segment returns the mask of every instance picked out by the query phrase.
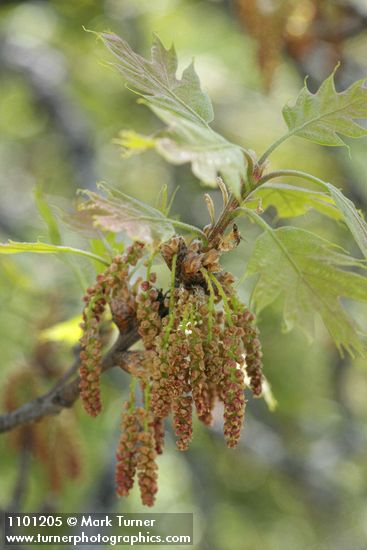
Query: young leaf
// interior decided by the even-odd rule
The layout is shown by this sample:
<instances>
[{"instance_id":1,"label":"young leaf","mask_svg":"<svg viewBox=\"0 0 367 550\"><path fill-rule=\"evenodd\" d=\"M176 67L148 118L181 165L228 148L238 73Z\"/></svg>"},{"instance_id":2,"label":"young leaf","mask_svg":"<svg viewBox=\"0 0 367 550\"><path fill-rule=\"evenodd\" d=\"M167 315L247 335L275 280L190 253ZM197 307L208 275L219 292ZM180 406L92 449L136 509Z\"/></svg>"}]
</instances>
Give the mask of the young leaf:
<instances>
[{"instance_id":1,"label":"young leaf","mask_svg":"<svg viewBox=\"0 0 367 550\"><path fill-rule=\"evenodd\" d=\"M124 130L119 133L118 138L114 139L113 142L121 147L122 151L122 155L125 159L136 154L139 154L147 150L155 147L156 143L155 139L129 130Z\"/></svg>"},{"instance_id":2,"label":"young leaf","mask_svg":"<svg viewBox=\"0 0 367 550\"><path fill-rule=\"evenodd\" d=\"M108 193L106 198L97 193L87 190L81 192L89 199L78 204L78 209L83 215L84 223L89 216L91 223L105 231L109 231L114 233L125 232L130 238L140 240L149 244L160 242L167 239L174 234L174 229L171 223L157 210L123 193L116 194L109 189L102 187Z\"/></svg>"},{"instance_id":3,"label":"young leaf","mask_svg":"<svg viewBox=\"0 0 367 550\"><path fill-rule=\"evenodd\" d=\"M73 254L83 256L93 260L96 260L108 266L110 263L103 258L91 252L66 246L59 246L51 244L39 242L34 243L9 241L8 243L0 243L0 254L16 254L23 253L54 254Z\"/></svg>"},{"instance_id":4,"label":"young leaf","mask_svg":"<svg viewBox=\"0 0 367 550\"><path fill-rule=\"evenodd\" d=\"M345 142L340 136L355 138L367 135L367 130L354 120L367 118L367 89L365 80L358 80L342 93L336 93L334 79L335 71L323 82L316 93L311 93L305 84L293 107L285 106L283 110L283 116L289 129L289 135L295 135L325 146L346 146Z\"/></svg>"},{"instance_id":5,"label":"young leaf","mask_svg":"<svg viewBox=\"0 0 367 550\"><path fill-rule=\"evenodd\" d=\"M81 192L89 199L80 203L78 208L82 216L82 222L84 226L92 224L105 231L109 231L114 233L125 232L130 238L140 240L148 244L156 245L168 239L175 233L174 226L178 226L187 231L202 234L200 230L187 224L168 218L158 210L129 196L122 192L100 184L99 187L107 194L106 198L97 193L87 190Z\"/></svg>"},{"instance_id":6,"label":"young leaf","mask_svg":"<svg viewBox=\"0 0 367 550\"><path fill-rule=\"evenodd\" d=\"M204 125L213 120L213 109L209 96L201 90L199 79L192 63L183 71L181 80L176 78L177 66L177 56L173 45L168 51L155 35L151 51L151 60L146 59L135 52L125 40L112 33L101 33L100 36L107 47L117 58L119 62L114 65L125 77L128 83L151 104L162 109L176 113L181 118L185 118L197 124Z\"/></svg>"},{"instance_id":7,"label":"young leaf","mask_svg":"<svg viewBox=\"0 0 367 550\"><path fill-rule=\"evenodd\" d=\"M210 100L206 93L201 90L200 82L192 63L183 71L181 80L177 78L177 58L174 48L166 50L158 38L154 39L151 60L147 60L134 52L126 41L113 34L101 33L101 37L106 45L119 61L115 65L135 91L144 98L144 102L151 108L156 115L168 125L167 131L160 132L160 136L154 139L157 150L170 162L176 164L191 163L194 174L205 184L217 186L216 179L219 173L236 196L240 195L241 181L245 176L245 161L241 148L229 142L220 135L213 131L209 124L213 118L213 112ZM124 133L122 137L122 144L125 152L131 153L151 147L153 138Z\"/></svg>"},{"instance_id":8,"label":"young leaf","mask_svg":"<svg viewBox=\"0 0 367 550\"><path fill-rule=\"evenodd\" d=\"M328 194L286 184L271 182L263 185L256 189L254 193L250 198L251 202L245 203L247 207L257 208L257 199L261 199L261 205L264 210L272 205L276 209L279 218L289 218L301 216L307 213L310 209L314 209L331 218L337 220L343 219L342 215L336 207L333 199Z\"/></svg>"},{"instance_id":9,"label":"young leaf","mask_svg":"<svg viewBox=\"0 0 367 550\"><path fill-rule=\"evenodd\" d=\"M341 252L339 247L307 231L292 227L284 227L274 230L262 220L256 219L266 230L256 241L254 250L247 267L246 276L260 274L254 289L252 299L258 311L272 303L281 295L284 301L284 319L286 327L289 331L295 325L301 326L307 334L312 337L314 325L314 312L319 313L340 351L346 349L352 356L355 352L363 355L365 348L358 335L358 328L341 304L339 298L343 297L359 301L367 301L367 278L355 273L341 269L345 267L364 266L357 260ZM251 217L258 216L251 211Z\"/></svg>"},{"instance_id":10,"label":"young leaf","mask_svg":"<svg viewBox=\"0 0 367 550\"><path fill-rule=\"evenodd\" d=\"M179 189L178 185L173 192L170 197L169 197L167 184L164 184L161 188L157 197L156 202L156 207L163 215L168 216L177 193Z\"/></svg>"}]
</instances>

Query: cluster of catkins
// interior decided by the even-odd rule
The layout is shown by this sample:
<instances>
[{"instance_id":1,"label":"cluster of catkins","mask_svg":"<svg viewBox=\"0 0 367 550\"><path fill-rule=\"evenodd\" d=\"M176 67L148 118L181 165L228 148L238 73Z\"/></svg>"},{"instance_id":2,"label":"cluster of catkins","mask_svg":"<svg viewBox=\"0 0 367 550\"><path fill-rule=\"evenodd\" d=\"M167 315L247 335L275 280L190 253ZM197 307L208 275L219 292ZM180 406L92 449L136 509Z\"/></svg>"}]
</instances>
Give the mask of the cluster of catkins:
<instances>
[{"instance_id":1,"label":"cluster of catkins","mask_svg":"<svg viewBox=\"0 0 367 550\"><path fill-rule=\"evenodd\" d=\"M157 454L162 454L164 434L162 423L159 419L154 419L147 408L135 407L135 396L125 404L125 409L122 414L121 429L122 429L117 454L116 479L117 495L127 497L133 485L136 472L138 472L138 480L142 503L148 506L152 506L155 500L155 496L158 490L157 479L158 479L156 459Z\"/></svg>"},{"instance_id":2,"label":"cluster of catkins","mask_svg":"<svg viewBox=\"0 0 367 550\"><path fill-rule=\"evenodd\" d=\"M171 271L172 285L166 295L156 288L156 275L150 272L145 281L138 279L132 287L129 282L129 266L134 265L142 253L142 246L136 242L122 258L117 258L104 274L98 276L96 285L88 290L85 300L81 361L81 395L87 412L95 416L100 411L99 380L101 365L101 341L98 333L104 308L110 303L114 321L122 333L128 319L134 319L144 347L140 380L144 407L135 405L135 392L131 393L122 415L122 434L117 455L116 481L118 495L128 496L137 473L143 503L149 506L153 505L157 488L157 473L156 456L163 451L164 421L171 413L179 451L188 449L192 436L192 415L195 408L198 419L206 425L211 425L215 403L222 402L224 411L224 437L228 447L234 448L239 440L245 412L245 386L249 386L255 396L262 394L262 352L254 315L239 301L233 286L234 279L230 273L223 271L219 264L220 247L205 249L201 241L195 240L189 244L181 237L175 237L160 247L161 254ZM116 310L121 312L120 318L116 318Z\"/></svg>"},{"instance_id":3,"label":"cluster of catkins","mask_svg":"<svg viewBox=\"0 0 367 550\"><path fill-rule=\"evenodd\" d=\"M129 329L129 323L133 323L135 308L134 296L129 285L129 267L134 266L142 255L144 244L137 242L128 248L124 255L115 257L110 265L104 273L98 275L95 285L88 288L84 297L85 307L83 313L83 321L81 325L83 333L80 343L81 350L80 355L80 393L86 412L92 416L96 416L101 412L100 379L102 360L102 351L101 326L106 306L110 306L114 321L121 333Z\"/></svg>"}]
</instances>

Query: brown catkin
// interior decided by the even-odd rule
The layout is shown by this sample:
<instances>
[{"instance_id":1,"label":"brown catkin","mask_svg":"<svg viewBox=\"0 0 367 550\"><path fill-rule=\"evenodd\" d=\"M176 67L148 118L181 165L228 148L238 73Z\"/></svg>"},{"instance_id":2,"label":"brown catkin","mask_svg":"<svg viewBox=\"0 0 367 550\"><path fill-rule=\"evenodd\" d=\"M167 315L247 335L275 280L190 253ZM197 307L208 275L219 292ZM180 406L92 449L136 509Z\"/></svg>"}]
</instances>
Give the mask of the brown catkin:
<instances>
[{"instance_id":1,"label":"brown catkin","mask_svg":"<svg viewBox=\"0 0 367 550\"><path fill-rule=\"evenodd\" d=\"M80 341L81 348L80 357L80 394L85 411L92 416L97 416L101 410L100 386L101 360L102 356L101 352L102 344L99 335L100 325L106 302L104 287L99 280L94 288L88 289L85 299L86 305L83 315L83 322L81 326L83 331L83 335Z\"/></svg>"},{"instance_id":2,"label":"brown catkin","mask_svg":"<svg viewBox=\"0 0 367 550\"><path fill-rule=\"evenodd\" d=\"M204 342L205 366L206 378L215 385L219 385L223 377L223 355L221 343L222 333L223 329L217 318L212 330L212 337L210 341Z\"/></svg>"},{"instance_id":3,"label":"brown catkin","mask_svg":"<svg viewBox=\"0 0 367 550\"><path fill-rule=\"evenodd\" d=\"M119 443L116 457L117 459L115 479L116 481L116 491L119 496L128 496L129 493L134 484L134 478L137 466L137 447L139 432L139 426L135 409L130 410L131 404L128 402L124 404L125 409L122 414L121 425L121 429L122 431Z\"/></svg>"},{"instance_id":4,"label":"brown catkin","mask_svg":"<svg viewBox=\"0 0 367 550\"><path fill-rule=\"evenodd\" d=\"M245 385L243 371L242 372L243 358L242 351L239 345L243 334L243 328L232 325L224 328L222 341L224 362L223 367L223 378L220 385L221 398L224 404L224 436L228 447L232 448L237 446L240 437L245 411L245 398L244 393Z\"/></svg>"},{"instance_id":5,"label":"brown catkin","mask_svg":"<svg viewBox=\"0 0 367 550\"><path fill-rule=\"evenodd\" d=\"M168 377L168 371L169 367L168 362L168 352L164 340L164 335L161 334L157 336L155 343L155 349L152 355L152 377L151 400L151 409L154 416L158 418L165 418L170 414L172 400L170 387ZM166 327L166 322L163 322L162 326Z\"/></svg>"},{"instance_id":6,"label":"brown catkin","mask_svg":"<svg viewBox=\"0 0 367 550\"><path fill-rule=\"evenodd\" d=\"M152 427L154 434L155 445L155 449L157 453L159 455L163 453L165 433L164 419L155 417L151 422L150 425Z\"/></svg>"},{"instance_id":7,"label":"brown catkin","mask_svg":"<svg viewBox=\"0 0 367 550\"><path fill-rule=\"evenodd\" d=\"M192 437L192 397L190 394L191 387L190 382L190 359L187 338L185 332L181 328L170 334L168 355L169 359L169 378L171 394L173 400L172 403L173 423L177 439L176 443L178 450L187 450Z\"/></svg>"},{"instance_id":8,"label":"brown catkin","mask_svg":"<svg viewBox=\"0 0 367 550\"><path fill-rule=\"evenodd\" d=\"M179 328L169 335L167 356L168 362L168 379L170 391L172 398L179 397L186 390L187 382L189 375L190 360L189 351L188 339L183 329Z\"/></svg>"},{"instance_id":9,"label":"brown catkin","mask_svg":"<svg viewBox=\"0 0 367 550\"><path fill-rule=\"evenodd\" d=\"M168 416L171 410L173 398L179 396L181 392L181 388L184 378L183 372L186 367L188 350L184 332L178 328L182 320L186 300L188 296L188 292L182 289L174 289L174 311L169 311L168 316L163 319L160 332L154 341L154 349L152 379L151 408L154 416L161 418Z\"/></svg>"},{"instance_id":10,"label":"brown catkin","mask_svg":"<svg viewBox=\"0 0 367 550\"><path fill-rule=\"evenodd\" d=\"M261 343L259 337L259 330L255 323L255 315L243 306L242 305L242 310L238 315L238 325L242 327L244 332L242 339L246 355L245 360L246 368L246 372L250 379L250 387L254 396L259 397L262 393L263 371Z\"/></svg>"},{"instance_id":11,"label":"brown catkin","mask_svg":"<svg viewBox=\"0 0 367 550\"><path fill-rule=\"evenodd\" d=\"M157 479L158 479L156 459L157 454L155 448L155 441L153 431L149 427L147 431L143 431L139 434L138 439L139 445L137 459L138 480L139 484L142 503L148 506L153 506L155 501L155 496L158 490Z\"/></svg>"},{"instance_id":12,"label":"brown catkin","mask_svg":"<svg viewBox=\"0 0 367 550\"><path fill-rule=\"evenodd\" d=\"M149 350L153 348L155 339L161 330L162 322L159 313L160 303L158 299L158 291L152 287L150 281L143 281L141 284L141 291L137 298L137 307L136 314L138 322L138 329L144 345L145 349Z\"/></svg>"},{"instance_id":13,"label":"brown catkin","mask_svg":"<svg viewBox=\"0 0 367 550\"><path fill-rule=\"evenodd\" d=\"M190 322L187 326L187 339L189 348L188 350L190 361L190 380L192 395L198 417L202 416L209 412L208 407L208 402L205 398L208 388L208 381L205 370L205 354L203 346L208 334L208 307L207 303L208 299L201 288L195 288L188 299L190 315Z\"/></svg>"},{"instance_id":14,"label":"brown catkin","mask_svg":"<svg viewBox=\"0 0 367 550\"><path fill-rule=\"evenodd\" d=\"M205 411L202 415L198 416L199 419L204 425L209 426L213 423L213 410L216 402L217 392L216 386L213 382L208 382L205 388L202 393L202 398L205 404Z\"/></svg>"},{"instance_id":15,"label":"brown catkin","mask_svg":"<svg viewBox=\"0 0 367 550\"><path fill-rule=\"evenodd\" d=\"M122 420L121 424L122 432L120 439L117 455L116 476L116 488L118 496L128 496L134 484L135 473L138 473L138 481L141 495L142 503L148 506L153 506L158 488L157 484L158 474L157 475L158 468L156 462L157 452L162 452L164 431L160 419L153 419L149 411L141 407L135 408L131 405L131 400L125 404L125 409L122 415Z\"/></svg>"},{"instance_id":16,"label":"brown catkin","mask_svg":"<svg viewBox=\"0 0 367 550\"><path fill-rule=\"evenodd\" d=\"M188 394L176 398L173 402L173 424L177 438L176 445L179 451L183 451L188 449L192 438L192 396Z\"/></svg>"},{"instance_id":17,"label":"brown catkin","mask_svg":"<svg viewBox=\"0 0 367 550\"><path fill-rule=\"evenodd\" d=\"M202 343L200 330L196 326L192 326L190 336L189 334L191 382L192 395L198 417L202 417L210 412L210 403L206 397L209 392L208 385L208 381L205 374L204 349Z\"/></svg>"},{"instance_id":18,"label":"brown catkin","mask_svg":"<svg viewBox=\"0 0 367 550\"><path fill-rule=\"evenodd\" d=\"M189 320L190 315L190 293L182 287L175 290L176 301L175 308L175 321L173 329L169 336L168 345L169 380L173 399L172 405L173 419L173 424L177 438L176 445L179 450L187 450L189 446L192 436L192 405L193 399L191 393L191 364L192 358L190 354L190 337L192 333L192 324Z\"/></svg>"}]
</instances>

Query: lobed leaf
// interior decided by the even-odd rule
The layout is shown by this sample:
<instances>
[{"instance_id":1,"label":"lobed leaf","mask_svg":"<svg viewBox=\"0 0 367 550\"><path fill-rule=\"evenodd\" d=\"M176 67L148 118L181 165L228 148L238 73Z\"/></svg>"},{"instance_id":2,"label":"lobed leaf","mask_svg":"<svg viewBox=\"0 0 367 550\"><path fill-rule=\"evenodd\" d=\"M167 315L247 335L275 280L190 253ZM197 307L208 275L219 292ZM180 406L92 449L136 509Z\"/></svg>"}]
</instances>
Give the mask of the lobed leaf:
<instances>
[{"instance_id":1,"label":"lobed leaf","mask_svg":"<svg viewBox=\"0 0 367 550\"><path fill-rule=\"evenodd\" d=\"M311 208L333 219L339 220L344 218L336 206L334 200L328 194L282 183L266 183L256 189L253 195L251 195L251 203L245 203L247 207L251 207L256 208L257 204L253 202L257 199L261 199L261 205L264 210L272 205L276 209L279 218L291 218L305 215Z\"/></svg>"},{"instance_id":2,"label":"lobed leaf","mask_svg":"<svg viewBox=\"0 0 367 550\"><path fill-rule=\"evenodd\" d=\"M253 292L252 300L258 312L281 296L284 303L284 318L286 329L290 330L296 325L301 326L308 336L312 337L314 330L314 313L319 314L340 351L347 350L351 355L364 353L365 347L359 337L358 327L339 301L342 297L358 301L367 301L367 278L342 268L355 266L364 267L363 263L342 252L340 248L324 239L302 229L291 227L284 227L274 230L261 219L261 224L266 230L256 241L253 252L247 267L246 276L258 274L259 276ZM252 217L257 215L251 212Z\"/></svg>"},{"instance_id":3,"label":"lobed leaf","mask_svg":"<svg viewBox=\"0 0 367 550\"><path fill-rule=\"evenodd\" d=\"M367 119L367 89L365 80L358 80L342 93L336 93L334 79L335 71L323 82L316 93L311 93L306 84L298 96L293 106L285 106L283 110L283 116L289 130L289 134L298 136L322 145L331 146L346 146L345 142L341 136L355 138L367 135L367 129L357 123L355 119Z\"/></svg>"},{"instance_id":4,"label":"lobed leaf","mask_svg":"<svg viewBox=\"0 0 367 550\"><path fill-rule=\"evenodd\" d=\"M105 44L118 60L115 66L124 76L135 92L142 96L143 100L168 127L154 140L157 151L169 161L175 164L191 163L194 174L205 184L216 186L218 173L238 197L240 195L241 181L245 175L245 161L241 148L231 143L213 130L209 125L213 118L212 104L207 94L201 90L200 81L192 63L183 71L181 79L177 79L177 58L174 48L165 49L159 39L155 36L152 48L151 59L147 60L133 51L127 42L114 34L102 33L101 37ZM122 136L122 143L125 153L132 153L141 151L152 146L152 138L125 132Z\"/></svg>"},{"instance_id":5,"label":"lobed leaf","mask_svg":"<svg viewBox=\"0 0 367 550\"><path fill-rule=\"evenodd\" d=\"M155 34L151 50L151 60L146 59L135 52L125 40L112 33L101 33L100 36L107 47L116 57L118 61L115 66L125 77L128 83L152 105L176 113L179 117L187 119L197 124L204 125L213 120L214 116L211 101L208 95L201 90L199 79L192 63L183 71L181 81L176 76L178 64L175 49L173 45L169 50L165 49L159 38Z\"/></svg>"}]
</instances>

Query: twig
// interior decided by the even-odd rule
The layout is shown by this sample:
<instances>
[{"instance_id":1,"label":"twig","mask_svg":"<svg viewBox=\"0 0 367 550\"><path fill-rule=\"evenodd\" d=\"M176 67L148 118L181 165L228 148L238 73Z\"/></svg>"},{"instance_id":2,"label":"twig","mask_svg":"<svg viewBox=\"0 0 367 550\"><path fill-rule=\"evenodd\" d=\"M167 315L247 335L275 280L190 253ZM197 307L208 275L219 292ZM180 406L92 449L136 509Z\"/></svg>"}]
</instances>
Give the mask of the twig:
<instances>
[{"instance_id":1,"label":"twig","mask_svg":"<svg viewBox=\"0 0 367 550\"><path fill-rule=\"evenodd\" d=\"M64 382L58 381L52 390L11 412L0 416L0 433L11 430L18 426L42 419L43 417L58 414L65 408L71 407L79 396L79 377L74 378L68 382L71 371L75 371L78 365L78 359L64 377ZM129 363L136 363L137 358L144 352L134 351L127 351L129 347L140 338L135 328L119 336L116 342L104 357L102 365L102 371L106 371L116 365L130 373Z\"/></svg>"}]
</instances>

